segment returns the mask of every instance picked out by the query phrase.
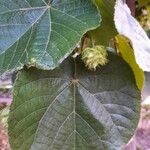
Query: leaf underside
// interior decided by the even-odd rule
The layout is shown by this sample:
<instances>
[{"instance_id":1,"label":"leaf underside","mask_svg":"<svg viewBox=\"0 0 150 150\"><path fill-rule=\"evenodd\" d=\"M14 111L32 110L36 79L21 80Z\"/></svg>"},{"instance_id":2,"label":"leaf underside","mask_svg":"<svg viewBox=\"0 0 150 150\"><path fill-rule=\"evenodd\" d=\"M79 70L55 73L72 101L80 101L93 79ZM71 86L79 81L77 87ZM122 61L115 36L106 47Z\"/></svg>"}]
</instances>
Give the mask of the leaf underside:
<instances>
[{"instance_id":1,"label":"leaf underside","mask_svg":"<svg viewBox=\"0 0 150 150\"><path fill-rule=\"evenodd\" d=\"M53 0L52 4L49 0L27 0L23 1L19 0L1 0L0 3L0 74L5 73L3 72L14 70L20 68L25 64L31 66L35 66L39 68L46 69L53 69L57 66L69 55L79 42L83 34L89 30L97 27L100 23L100 17L98 12L96 8L90 0Z\"/></svg>"},{"instance_id":2,"label":"leaf underside","mask_svg":"<svg viewBox=\"0 0 150 150\"><path fill-rule=\"evenodd\" d=\"M119 57L109 52L109 63L104 67L99 68L96 72L89 71L79 59L75 60L75 61L70 58L64 61L60 66L60 67L52 71L43 71L33 68L29 69L25 69L19 72L14 89L14 96L9 118L9 133L12 150L89 150L120 150L133 134L139 118L140 98L140 93L136 85L133 73L127 63L126 63Z\"/></svg>"},{"instance_id":3,"label":"leaf underside","mask_svg":"<svg viewBox=\"0 0 150 150\"><path fill-rule=\"evenodd\" d=\"M139 23L131 14L131 12L129 8L126 3L125 4L123 0L116 0L114 18L114 20L116 28L119 33L120 34L128 38L131 42L132 46L134 50L134 54L135 56L136 62L143 71L145 71L150 72L150 40L146 33ZM120 14L121 12L121 16Z\"/></svg>"}]
</instances>

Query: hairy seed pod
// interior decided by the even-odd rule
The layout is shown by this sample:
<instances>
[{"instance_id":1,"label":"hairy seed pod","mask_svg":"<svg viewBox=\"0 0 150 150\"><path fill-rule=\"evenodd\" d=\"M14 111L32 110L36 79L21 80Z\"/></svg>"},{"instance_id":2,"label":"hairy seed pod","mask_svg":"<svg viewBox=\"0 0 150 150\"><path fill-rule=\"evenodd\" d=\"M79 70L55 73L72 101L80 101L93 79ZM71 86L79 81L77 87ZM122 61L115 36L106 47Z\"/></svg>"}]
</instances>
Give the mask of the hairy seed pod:
<instances>
[{"instance_id":1,"label":"hairy seed pod","mask_svg":"<svg viewBox=\"0 0 150 150\"><path fill-rule=\"evenodd\" d=\"M83 50L81 56L82 54L82 59L85 64L90 70L94 70L95 71L98 66L103 66L107 64L108 63L108 59L107 58L108 54L106 48L103 46L97 45L99 46L95 46L91 48L89 47L88 47Z\"/></svg>"}]
</instances>

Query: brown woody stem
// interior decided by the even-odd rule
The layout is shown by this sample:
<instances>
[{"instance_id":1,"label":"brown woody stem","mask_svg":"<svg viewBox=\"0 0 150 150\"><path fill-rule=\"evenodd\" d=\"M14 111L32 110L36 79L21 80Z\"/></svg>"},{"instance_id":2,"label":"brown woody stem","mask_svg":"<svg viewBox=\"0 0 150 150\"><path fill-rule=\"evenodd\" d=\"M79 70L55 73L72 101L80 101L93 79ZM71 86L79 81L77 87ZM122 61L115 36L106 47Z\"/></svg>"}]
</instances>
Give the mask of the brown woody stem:
<instances>
[{"instance_id":1,"label":"brown woody stem","mask_svg":"<svg viewBox=\"0 0 150 150\"><path fill-rule=\"evenodd\" d=\"M131 11L132 15L135 16L135 8L136 8L135 4L135 0L126 0L126 2Z\"/></svg>"}]
</instances>

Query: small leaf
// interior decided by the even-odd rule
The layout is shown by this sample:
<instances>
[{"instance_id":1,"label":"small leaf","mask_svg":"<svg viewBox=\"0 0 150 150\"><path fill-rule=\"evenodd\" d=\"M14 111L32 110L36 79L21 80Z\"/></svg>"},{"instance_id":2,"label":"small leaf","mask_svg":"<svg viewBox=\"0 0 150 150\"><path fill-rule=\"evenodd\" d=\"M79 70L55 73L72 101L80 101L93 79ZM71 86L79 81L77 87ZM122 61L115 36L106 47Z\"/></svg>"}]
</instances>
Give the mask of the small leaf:
<instances>
[{"instance_id":1,"label":"small leaf","mask_svg":"<svg viewBox=\"0 0 150 150\"><path fill-rule=\"evenodd\" d=\"M132 69L134 73L137 85L140 90L142 90L144 85L145 78L143 70L139 68L138 64L136 62L133 50L129 43L129 41L124 37L120 35L118 35L115 37L116 41L116 45L117 49L125 61L129 64Z\"/></svg>"},{"instance_id":2,"label":"small leaf","mask_svg":"<svg viewBox=\"0 0 150 150\"><path fill-rule=\"evenodd\" d=\"M32 68L28 70L26 69L19 72L15 85L14 92L13 105L12 103L9 119L9 129L10 143L13 150L75 150L73 149L82 150L111 150L122 149L126 142L130 139L133 134L138 122L140 109L140 93L136 85L133 73L127 63L125 62L119 57L113 54L109 53L109 63L104 67L94 72L87 69L82 62L78 58L75 62L71 58L64 61L60 66L60 67L52 71L42 71Z\"/></svg>"},{"instance_id":3,"label":"small leaf","mask_svg":"<svg viewBox=\"0 0 150 150\"><path fill-rule=\"evenodd\" d=\"M119 33L125 36L131 40L134 51L135 56L137 64L141 67L140 68L144 70L145 71L150 71L150 40L143 29L142 28L138 22L135 18L131 16L131 14L130 10L127 5L122 1L124 0L116 0L115 11L114 19L116 27Z\"/></svg>"},{"instance_id":4,"label":"small leaf","mask_svg":"<svg viewBox=\"0 0 150 150\"><path fill-rule=\"evenodd\" d=\"M21 67L25 64L31 66L35 66L44 69L53 69L56 67L69 55L79 42L83 34L89 30L95 28L99 25L99 21L100 17L96 8L90 0L53 0L50 4L50 0L45 1L43 0L29 0L21 1L11 0L7 1L5 0L1 0L0 3L0 74L1 74L9 70L14 70Z\"/></svg>"},{"instance_id":5,"label":"small leaf","mask_svg":"<svg viewBox=\"0 0 150 150\"><path fill-rule=\"evenodd\" d=\"M11 107L7 106L1 110L0 111L0 122L2 126L3 124L3 127L8 128L8 121L7 123L8 120L10 108Z\"/></svg>"}]
</instances>

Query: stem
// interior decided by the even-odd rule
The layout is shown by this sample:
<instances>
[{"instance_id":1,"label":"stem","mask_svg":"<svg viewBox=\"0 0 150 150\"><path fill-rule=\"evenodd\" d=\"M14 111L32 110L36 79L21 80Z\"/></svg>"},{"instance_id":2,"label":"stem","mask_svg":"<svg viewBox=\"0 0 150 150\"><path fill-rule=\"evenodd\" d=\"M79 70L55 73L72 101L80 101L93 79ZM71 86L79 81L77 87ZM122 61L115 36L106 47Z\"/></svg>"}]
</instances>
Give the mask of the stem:
<instances>
[{"instance_id":1,"label":"stem","mask_svg":"<svg viewBox=\"0 0 150 150\"><path fill-rule=\"evenodd\" d=\"M135 0L126 0L126 2L131 11L131 13L134 17L135 15L135 7L136 9L135 4Z\"/></svg>"}]
</instances>

